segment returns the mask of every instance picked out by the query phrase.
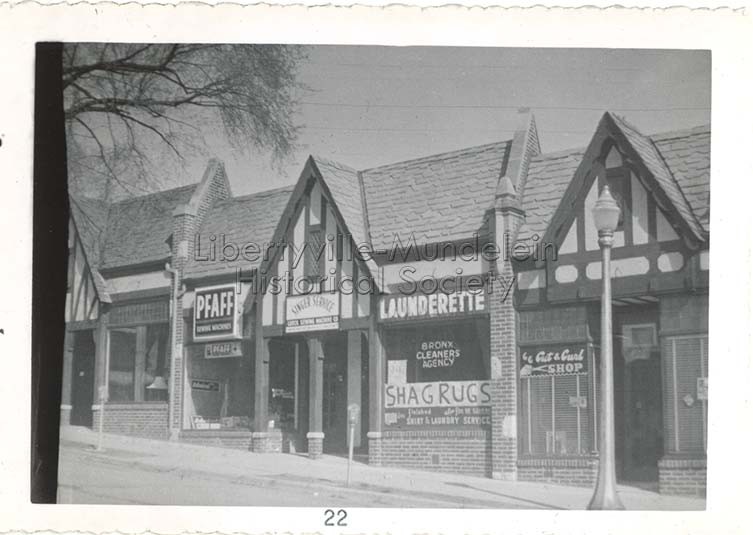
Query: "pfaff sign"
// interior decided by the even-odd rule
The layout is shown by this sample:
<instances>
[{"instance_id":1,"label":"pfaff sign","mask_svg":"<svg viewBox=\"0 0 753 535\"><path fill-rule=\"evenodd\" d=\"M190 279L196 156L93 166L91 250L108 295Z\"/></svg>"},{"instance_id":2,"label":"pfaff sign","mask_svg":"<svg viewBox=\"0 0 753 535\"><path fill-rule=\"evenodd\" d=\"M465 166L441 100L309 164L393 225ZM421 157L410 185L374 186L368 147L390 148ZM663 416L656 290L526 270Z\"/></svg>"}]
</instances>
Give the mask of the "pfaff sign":
<instances>
[{"instance_id":1,"label":"pfaff sign","mask_svg":"<svg viewBox=\"0 0 753 535\"><path fill-rule=\"evenodd\" d=\"M479 290L476 291L461 291L448 293L440 292L429 294L404 295L398 294L384 296L380 299L379 308L379 321L385 321L416 320L430 318L463 316L487 313L485 291Z\"/></svg>"},{"instance_id":2,"label":"pfaff sign","mask_svg":"<svg viewBox=\"0 0 753 535\"><path fill-rule=\"evenodd\" d=\"M226 342L221 342L209 343L205 345L205 358L208 359L224 358L229 357L238 357L242 356L241 341L228 341Z\"/></svg>"},{"instance_id":3,"label":"pfaff sign","mask_svg":"<svg viewBox=\"0 0 753 535\"><path fill-rule=\"evenodd\" d=\"M238 295L234 285L219 286L202 288L195 291L194 310L194 340L199 341L239 338L239 316L237 299Z\"/></svg>"}]
</instances>

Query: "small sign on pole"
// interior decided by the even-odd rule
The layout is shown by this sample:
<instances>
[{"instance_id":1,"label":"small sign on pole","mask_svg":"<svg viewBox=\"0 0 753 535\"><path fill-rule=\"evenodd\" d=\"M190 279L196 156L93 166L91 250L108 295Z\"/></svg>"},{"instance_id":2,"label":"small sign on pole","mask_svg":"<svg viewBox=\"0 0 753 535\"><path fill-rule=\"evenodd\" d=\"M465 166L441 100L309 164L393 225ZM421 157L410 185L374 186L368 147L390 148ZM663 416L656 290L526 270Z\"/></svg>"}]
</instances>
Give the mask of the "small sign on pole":
<instances>
[{"instance_id":1,"label":"small sign on pole","mask_svg":"<svg viewBox=\"0 0 753 535\"><path fill-rule=\"evenodd\" d=\"M104 451L103 444L103 428L104 420L105 404L107 400L108 394L108 389L106 385L103 385L98 388L99 407L100 409L98 431L98 440L96 450L99 452Z\"/></svg>"},{"instance_id":2,"label":"small sign on pole","mask_svg":"<svg viewBox=\"0 0 753 535\"><path fill-rule=\"evenodd\" d=\"M356 403L351 403L348 407L349 449L348 457L347 474L346 486L350 486L351 472L351 467L353 459L354 437L355 428L360 416L360 406Z\"/></svg>"},{"instance_id":3,"label":"small sign on pole","mask_svg":"<svg viewBox=\"0 0 753 535\"><path fill-rule=\"evenodd\" d=\"M696 398L703 401L708 400L708 377L697 377L697 389Z\"/></svg>"}]
</instances>

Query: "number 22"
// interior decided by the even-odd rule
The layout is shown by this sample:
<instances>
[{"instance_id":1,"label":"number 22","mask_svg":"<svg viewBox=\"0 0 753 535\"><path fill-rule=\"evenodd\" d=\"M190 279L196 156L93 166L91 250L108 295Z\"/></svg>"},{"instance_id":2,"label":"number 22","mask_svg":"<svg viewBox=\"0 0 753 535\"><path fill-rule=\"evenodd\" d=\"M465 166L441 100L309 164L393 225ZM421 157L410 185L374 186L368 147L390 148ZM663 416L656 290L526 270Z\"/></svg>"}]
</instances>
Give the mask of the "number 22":
<instances>
[{"instance_id":1,"label":"number 22","mask_svg":"<svg viewBox=\"0 0 753 535\"><path fill-rule=\"evenodd\" d=\"M325 519L324 526L348 526L345 522L347 516L347 512L343 509L339 509L336 514L335 511L331 509L327 509L324 513L325 515ZM335 525L334 521L336 516L338 517Z\"/></svg>"}]
</instances>

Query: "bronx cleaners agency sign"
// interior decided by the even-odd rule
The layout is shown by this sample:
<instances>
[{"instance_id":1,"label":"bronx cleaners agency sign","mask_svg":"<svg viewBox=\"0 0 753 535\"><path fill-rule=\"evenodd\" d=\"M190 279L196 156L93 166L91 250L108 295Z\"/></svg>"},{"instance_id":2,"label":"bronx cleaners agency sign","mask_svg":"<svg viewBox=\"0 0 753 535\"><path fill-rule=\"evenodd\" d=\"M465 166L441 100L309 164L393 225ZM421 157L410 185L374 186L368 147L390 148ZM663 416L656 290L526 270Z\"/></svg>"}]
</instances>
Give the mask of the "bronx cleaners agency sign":
<instances>
[{"instance_id":1,"label":"bronx cleaners agency sign","mask_svg":"<svg viewBox=\"0 0 753 535\"><path fill-rule=\"evenodd\" d=\"M195 341L213 340L239 338L239 328L237 300L238 295L234 285L225 285L197 289L195 293L194 308L194 330L193 335Z\"/></svg>"},{"instance_id":2,"label":"bronx cleaners agency sign","mask_svg":"<svg viewBox=\"0 0 753 535\"><path fill-rule=\"evenodd\" d=\"M489 381L442 381L438 382L398 384L385 384L385 426L405 429L487 427L491 425L491 398Z\"/></svg>"},{"instance_id":3,"label":"bronx cleaners agency sign","mask_svg":"<svg viewBox=\"0 0 753 535\"><path fill-rule=\"evenodd\" d=\"M287 296L286 301L286 312L285 329L287 333L291 333L337 329L339 325L339 293L322 293L294 296Z\"/></svg>"}]
</instances>

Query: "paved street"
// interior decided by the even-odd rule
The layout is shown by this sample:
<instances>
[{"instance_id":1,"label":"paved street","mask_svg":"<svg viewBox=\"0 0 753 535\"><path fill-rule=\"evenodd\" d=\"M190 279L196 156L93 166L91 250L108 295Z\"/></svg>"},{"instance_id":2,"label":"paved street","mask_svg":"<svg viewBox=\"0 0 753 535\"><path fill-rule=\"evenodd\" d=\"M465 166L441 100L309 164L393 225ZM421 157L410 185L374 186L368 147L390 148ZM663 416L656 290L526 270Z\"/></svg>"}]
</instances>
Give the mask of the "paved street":
<instances>
[{"instance_id":1,"label":"paved street","mask_svg":"<svg viewBox=\"0 0 753 535\"><path fill-rule=\"evenodd\" d=\"M591 496L591 489L541 483L498 481L480 477L369 466L354 462L350 487L346 487L347 459L326 455L315 461L304 455L284 454L256 454L243 451L111 435L104 435L104 452L96 452L97 435L87 428L61 428L61 437L58 502L63 503L139 504L170 505L316 506L528 509L584 509ZM637 510L697 510L705 508L705 500L663 495L633 487L619 486L620 497L627 508Z\"/></svg>"}]
</instances>

